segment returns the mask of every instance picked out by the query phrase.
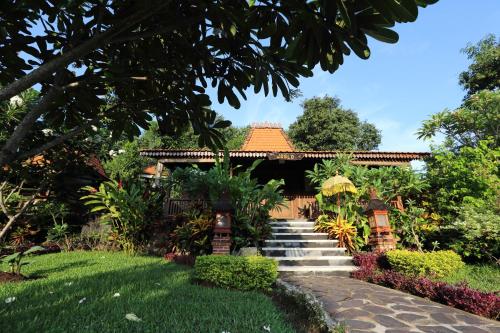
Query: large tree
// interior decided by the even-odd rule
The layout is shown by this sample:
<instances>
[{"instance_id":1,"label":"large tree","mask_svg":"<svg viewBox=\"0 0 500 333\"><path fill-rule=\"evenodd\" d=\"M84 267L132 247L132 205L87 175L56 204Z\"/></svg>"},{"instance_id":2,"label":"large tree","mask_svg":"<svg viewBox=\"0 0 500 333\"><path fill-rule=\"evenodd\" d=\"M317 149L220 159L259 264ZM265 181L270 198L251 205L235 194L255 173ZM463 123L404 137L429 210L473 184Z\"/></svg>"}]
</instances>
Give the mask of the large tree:
<instances>
[{"instance_id":1,"label":"large tree","mask_svg":"<svg viewBox=\"0 0 500 333\"><path fill-rule=\"evenodd\" d=\"M434 137L439 133L444 135L444 146L456 152L462 147L477 147L480 141L488 140L490 148L500 147L500 40L496 39L495 35L489 34L475 45L470 44L463 50L473 62L469 66L467 71L462 72L459 76L459 82L466 90L466 95L461 106L453 110L446 109L433 115L429 119L424 121L422 126L417 133L419 138L430 139Z\"/></svg>"},{"instance_id":2,"label":"large tree","mask_svg":"<svg viewBox=\"0 0 500 333\"><path fill-rule=\"evenodd\" d=\"M163 0L81 0L69 1L43 0L37 1L3 0L0 6L0 103L33 87L40 89L39 99L22 118L6 140L0 143L0 165L13 162L25 153L19 149L37 122L42 119L52 128L66 128L65 132L32 154L51 148L73 134L87 129L106 118L116 137L123 131L137 136L153 117L157 120L163 133L173 134L190 123L205 145L222 145L222 136L216 129L228 126L229 122L217 122L215 113L207 108L211 102L204 89L210 84L217 89L219 102L226 100L236 108L240 105L238 94L245 99L245 90L253 86L256 93L263 89L266 95L271 91L276 96L279 90L287 99L291 89L299 84L298 78L312 75L311 69L319 64L323 70L333 73L343 62L344 57L352 51L365 60L370 54L367 36L389 43L396 43L399 35L389 28L397 22L411 22L417 18L418 9L438 0L394 0L278 1L232 0L222 1L188 0L183 1ZM104 96L112 96L110 105Z\"/></svg>"},{"instance_id":3,"label":"large tree","mask_svg":"<svg viewBox=\"0 0 500 333\"><path fill-rule=\"evenodd\" d=\"M489 34L476 44L469 44L462 50L472 62L468 69L460 74L459 78L459 82L467 92L466 98L482 90L498 90L500 87L500 37L498 40L494 34Z\"/></svg>"},{"instance_id":4,"label":"large tree","mask_svg":"<svg viewBox=\"0 0 500 333\"><path fill-rule=\"evenodd\" d=\"M379 130L373 125L364 121L360 121L358 115L353 111L342 107L338 98L326 96L324 97L316 97L306 100L302 103L303 113L295 122L291 124L288 133L295 146L299 149L306 150L372 150L377 148L381 141L381 135Z\"/></svg>"}]
</instances>

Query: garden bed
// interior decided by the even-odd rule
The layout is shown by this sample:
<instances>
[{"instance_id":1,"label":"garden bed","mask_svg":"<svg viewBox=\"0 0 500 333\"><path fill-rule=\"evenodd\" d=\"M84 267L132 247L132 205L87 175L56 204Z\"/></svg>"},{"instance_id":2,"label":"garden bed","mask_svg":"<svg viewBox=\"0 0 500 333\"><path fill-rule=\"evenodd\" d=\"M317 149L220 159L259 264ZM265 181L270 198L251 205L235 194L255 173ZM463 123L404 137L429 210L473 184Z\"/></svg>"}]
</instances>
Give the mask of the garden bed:
<instances>
[{"instance_id":1,"label":"garden bed","mask_svg":"<svg viewBox=\"0 0 500 333\"><path fill-rule=\"evenodd\" d=\"M160 258L135 256L131 257L117 252L75 252L52 254L33 257L23 271L26 276L43 275L47 278L0 284L0 321L5 332L59 331L84 332L141 331L158 332L162 331L175 332L265 332L264 327L269 327L272 332L294 332L283 313L273 304L271 298L259 292L246 292L225 290L218 288L207 288L190 283L191 269L168 262ZM8 267L2 266L2 271ZM134 314L138 319L129 315Z\"/></svg>"},{"instance_id":2,"label":"garden bed","mask_svg":"<svg viewBox=\"0 0 500 333\"><path fill-rule=\"evenodd\" d=\"M438 279L429 277L410 275L391 269L384 254L366 253L359 253L354 255L354 261L355 265L359 266L359 270L352 273L352 277L365 281L377 284L409 293L421 297L427 298L433 301L460 309L474 314L493 319L500 319L500 298L497 287L499 282L497 280L492 286L493 292L489 292L478 290L471 288L465 276L457 273L460 272L467 272L470 268L464 267L459 269L452 275ZM448 278L451 283L455 279L456 284L452 284L445 282ZM457 278L462 275L462 279Z\"/></svg>"}]
</instances>

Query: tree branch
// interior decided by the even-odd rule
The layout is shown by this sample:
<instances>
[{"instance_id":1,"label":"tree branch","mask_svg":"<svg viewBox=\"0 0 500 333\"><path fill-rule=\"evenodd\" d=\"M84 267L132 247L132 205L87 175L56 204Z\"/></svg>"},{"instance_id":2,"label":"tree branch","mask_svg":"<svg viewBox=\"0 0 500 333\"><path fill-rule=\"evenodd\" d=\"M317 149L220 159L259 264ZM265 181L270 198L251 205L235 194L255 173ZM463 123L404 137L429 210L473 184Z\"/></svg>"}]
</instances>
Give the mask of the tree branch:
<instances>
[{"instance_id":1,"label":"tree branch","mask_svg":"<svg viewBox=\"0 0 500 333\"><path fill-rule=\"evenodd\" d=\"M12 158L12 161L20 160L35 156L47 150L52 148L57 145L58 145L72 137L76 136L94 124L98 123L98 119L95 119L83 125L75 127L68 132L54 139L53 140L38 147L17 155Z\"/></svg>"},{"instance_id":2,"label":"tree branch","mask_svg":"<svg viewBox=\"0 0 500 333\"><path fill-rule=\"evenodd\" d=\"M29 200L28 200L23 204L21 208L16 214L12 216L6 215L8 217L8 221L7 223L0 232L0 242L4 236L14 223L26 210L31 205L42 188L43 185L40 185L40 186L32 195ZM3 198L2 191L0 191L0 203L2 207L2 210L6 209L5 204L3 201Z\"/></svg>"},{"instance_id":3,"label":"tree branch","mask_svg":"<svg viewBox=\"0 0 500 333\"><path fill-rule=\"evenodd\" d=\"M0 91L0 102L14 96L42 81L50 76L59 69L66 66L72 62L86 55L102 45L106 45L112 38L129 29L152 15L158 10L170 3L169 1L164 1L157 5L156 10L150 9L136 13L125 19L116 25L103 32L99 33L95 35L78 46L63 53L57 57L50 60L46 63L40 66L23 77L13 82Z\"/></svg>"},{"instance_id":4,"label":"tree branch","mask_svg":"<svg viewBox=\"0 0 500 333\"><path fill-rule=\"evenodd\" d=\"M35 123L38 118L47 110L59 95L61 92L60 88L51 87L48 92L24 117L19 124L18 124L9 138L0 150L0 166L1 166L12 161L12 157L16 152L20 146L21 142Z\"/></svg>"}]
</instances>

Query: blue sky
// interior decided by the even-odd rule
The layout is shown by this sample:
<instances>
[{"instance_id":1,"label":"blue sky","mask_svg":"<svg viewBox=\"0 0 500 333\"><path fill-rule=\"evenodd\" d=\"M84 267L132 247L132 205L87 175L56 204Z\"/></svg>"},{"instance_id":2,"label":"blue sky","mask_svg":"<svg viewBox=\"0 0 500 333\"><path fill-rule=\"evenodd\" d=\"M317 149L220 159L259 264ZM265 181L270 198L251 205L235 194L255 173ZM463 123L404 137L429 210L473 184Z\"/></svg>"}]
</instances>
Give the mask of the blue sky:
<instances>
[{"instance_id":1,"label":"blue sky","mask_svg":"<svg viewBox=\"0 0 500 333\"><path fill-rule=\"evenodd\" d=\"M476 42L490 32L500 36L500 0L441 0L436 4L420 10L419 16L416 22L398 25L394 28L400 36L398 44L386 44L374 40L370 40L371 56L368 60L362 60L353 55L346 58L343 66L333 75L318 69L313 77L301 80L302 97L290 103L285 102L282 97L264 96L263 93L255 95L252 90L247 92L247 101L242 101L241 108L237 110L226 104L218 104L216 93L210 92L214 109L238 126L244 126L254 122L270 121L281 123L286 129L302 111L300 103L303 99L326 94L339 97L342 101L342 105L357 112L361 119L374 123L382 132L382 142L378 149L389 151L429 151L429 143L418 140L415 134L422 121L432 114L447 108L454 108L460 105L464 94L462 89L458 84L458 76L469 64L468 58L459 51L469 42Z\"/></svg>"}]
</instances>

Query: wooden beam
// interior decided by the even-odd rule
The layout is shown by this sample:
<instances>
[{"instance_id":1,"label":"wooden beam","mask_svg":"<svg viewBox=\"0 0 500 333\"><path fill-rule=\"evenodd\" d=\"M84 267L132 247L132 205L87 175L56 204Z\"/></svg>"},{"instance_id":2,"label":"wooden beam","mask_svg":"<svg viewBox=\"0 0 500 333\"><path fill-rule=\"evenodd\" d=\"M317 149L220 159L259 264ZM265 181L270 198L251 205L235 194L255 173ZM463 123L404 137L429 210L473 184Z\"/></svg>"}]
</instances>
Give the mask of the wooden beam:
<instances>
[{"instance_id":1,"label":"wooden beam","mask_svg":"<svg viewBox=\"0 0 500 333\"><path fill-rule=\"evenodd\" d=\"M195 163L215 163L215 159L213 158L167 158L165 159L160 159L159 162L164 164L181 163L190 163L188 164Z\"/></svg>"}]
</instances>

